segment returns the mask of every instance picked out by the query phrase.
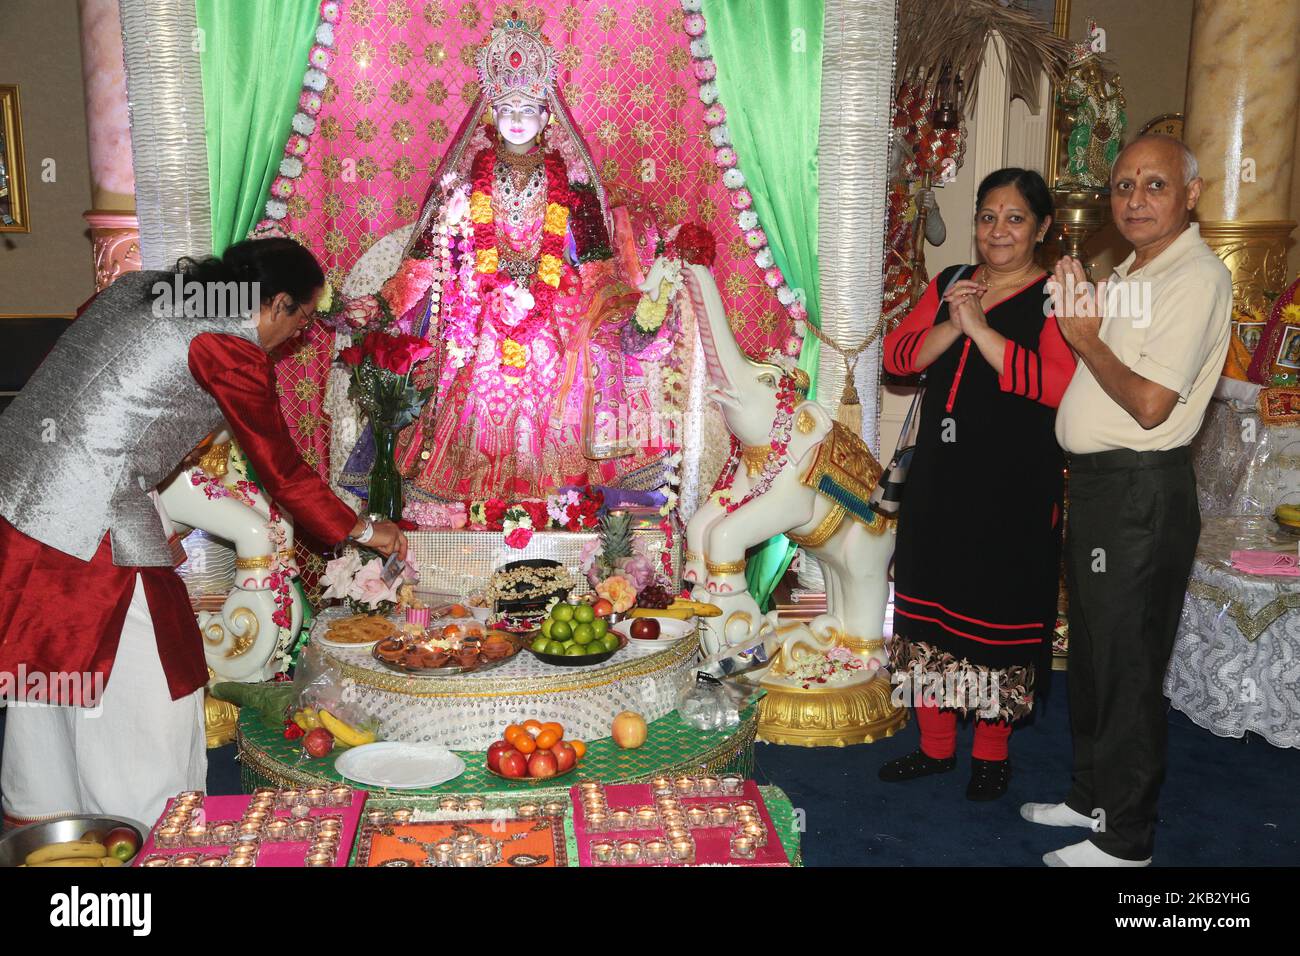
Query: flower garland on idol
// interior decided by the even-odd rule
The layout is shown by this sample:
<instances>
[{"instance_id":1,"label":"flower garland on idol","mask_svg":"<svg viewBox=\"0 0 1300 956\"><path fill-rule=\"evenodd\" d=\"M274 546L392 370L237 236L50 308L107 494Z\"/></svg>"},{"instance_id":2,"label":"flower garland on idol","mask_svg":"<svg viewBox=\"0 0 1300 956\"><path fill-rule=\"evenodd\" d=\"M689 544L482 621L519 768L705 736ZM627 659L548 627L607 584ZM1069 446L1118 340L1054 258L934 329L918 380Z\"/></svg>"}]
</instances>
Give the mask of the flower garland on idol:
<instances>
[{"instance_id":1,"label":"flower garland on idol","mask_svg":"<svg viewBox=\"0 0 1300 956\"><path fill-rule=\"evenodd\" d=\"M279 175L273 180L265 206L265 216L252 231L252 235L287 235L282 221L288 216L288 202L295 194L298 180L304 172L304 160L309 150L312 136L316 129L318 115L323 106L323 93L327 85L328 71L335 58L335 29L341 18L341 3L337 0L326 0L320 4L320 21L315 32L315 43L311 48L296 111L291 121L292 134L287 141L278 170Z\"/></svg>"},{"instance_id":2,"label":"flower garland on idol","mask_svg":"<svg viewBox=\"0 0 1300 956\"><path fill-rule=\"evenodd\" d=\"M563 160L557 151L546 152L543 159L547 185L547 199L539 255L532 280L527 289L528 295L521 295L512 280L500 283L500 259L493 202L498 158L496 149L480 150L471 167L472 190L469 202L469 216L473 226L472 232L475 272L484 286L490 286L494 277L503 294L513 300L513 309L504 305L493 313L493 324L501 336L501 365L515 370L514 382L520 381L527 364L529 341L545 323L553 320L555 299L564 273L562 259L572 199Z\"/></svg>"},{"instance_id":3,"label":"flower garland on idol","mask_svg":"<svg viewBox=\"0 0 1300 956\"><path fill-rule=\"evenodd\" d=\"M793 360L799 356L807 330L807 310L799 295L789 287L772 251L753 205L753 196L746 186L747 181L740 167L739 158L732 144L717 83L717 65L710 52L701 0L679 0L684 11L683 28L690 40L693 73L699 84L699 97L704 106L704 123L709 127L708 136L714 148L714 162L723 172L723 183L730 193L730 203L748 248L754 252L754 261L763 272L764 281L787 311L793 323L793 334L787 337L780 350L781 358Z\"/></svg>"}]
</instances>

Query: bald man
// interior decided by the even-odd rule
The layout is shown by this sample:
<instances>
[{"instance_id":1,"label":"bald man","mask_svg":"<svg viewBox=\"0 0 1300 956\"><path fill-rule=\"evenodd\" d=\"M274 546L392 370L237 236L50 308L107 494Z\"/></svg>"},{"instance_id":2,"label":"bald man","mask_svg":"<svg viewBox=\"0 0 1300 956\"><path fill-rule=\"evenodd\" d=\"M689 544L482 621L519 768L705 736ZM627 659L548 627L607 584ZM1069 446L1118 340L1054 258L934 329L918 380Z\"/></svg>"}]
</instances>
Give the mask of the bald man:
<instances>
[{"instance_id":1,"label":"bald man","mask_svg":"<svg viewBox=\"0 0 1300 956\"><path fill-rule=\"evenodd\" d=\"M1036 824L1089 827L1092 836L1043 856L1049 866L1144 866L1151 863L1158 793L1165 773L1167 710L1162 688L1199 536L1200 518L1189 446L1199 429L1228 352L1232 301L1231 273L1204 242L1190 217L1203 187L1194 155L1178 139L1143 135L1119 153L1111 173L1111 211L1119 231L1135 249L1108 281L1093 289L1077 259L1064 258L1056 265L1054 305L1061 333L1080 359L1057 413L1055 435L1068 456L1070 505L1067 546L1070 654L1068 682L1074 752L1072 788L1063 804L1024 804L1021 815Z\"/></svg>"}]
</instances>

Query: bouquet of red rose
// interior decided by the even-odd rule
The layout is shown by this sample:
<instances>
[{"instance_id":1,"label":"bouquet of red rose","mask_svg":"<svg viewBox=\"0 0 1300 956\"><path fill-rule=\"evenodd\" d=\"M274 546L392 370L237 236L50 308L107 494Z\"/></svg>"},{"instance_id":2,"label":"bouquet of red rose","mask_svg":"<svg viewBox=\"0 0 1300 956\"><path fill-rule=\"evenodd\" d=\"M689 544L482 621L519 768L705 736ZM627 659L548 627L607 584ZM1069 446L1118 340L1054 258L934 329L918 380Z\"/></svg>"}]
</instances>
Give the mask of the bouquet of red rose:
<instances>
[{"instance_id":1,"label":"bouquet of red rose","mask_svg":"<svg viewBox=\"0 0 1300 956\"><path fill-rule=\"evenodd\" d=\"M433 354L434 346L418 336L375 331L364 336L360 342L340 351L339 360L351 369L351 385L348 396L358 403L370 419L372 426L398 430L413 422L433 388L419 389L411 384L410 376L415 365Z\"/></svg>"}]
</instances>

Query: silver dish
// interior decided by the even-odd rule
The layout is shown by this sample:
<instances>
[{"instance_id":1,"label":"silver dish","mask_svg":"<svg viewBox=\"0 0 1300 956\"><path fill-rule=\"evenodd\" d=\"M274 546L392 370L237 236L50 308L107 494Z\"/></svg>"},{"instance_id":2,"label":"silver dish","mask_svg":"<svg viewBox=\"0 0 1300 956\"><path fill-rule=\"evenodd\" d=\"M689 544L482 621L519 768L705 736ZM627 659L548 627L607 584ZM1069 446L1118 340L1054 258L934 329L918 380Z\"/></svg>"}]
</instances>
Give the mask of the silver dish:
<instances>
[{"instance_id":1,"label":"silver dish","mask_svg":"<svg viewBox=\"0 0 1300 956\"><path fill-rule=\"evenodd\" d=\"M378 643L371 648L371 657L390 671L414 677L429 677L452 676L469 673L479 673L495 668L512 660L521 650L519 643L516 638L513 642L516 651L505 657L494 660L482 658L482 662L472 667L465 667L458 664L449 665L441 668L416 668L406 666L400 663L386 660L378 654Z\"/></svg>"},{"instance_id":2,"label":"silver dish","mask_svg":"<svg viewBox=\"0 0 1300 956\"><path fill-rule=\"evenodd\" d=\"M119 827L125 827L134 831L137 837L137 853L143 846L150 829L146 826L130 819L89 815L70 815L27 825L14 830L0 838L0 867L17 867L23 864L28 854L48 844L76 841L91 830L99 830L105 833Z\"/></svg>"}]
</instances>

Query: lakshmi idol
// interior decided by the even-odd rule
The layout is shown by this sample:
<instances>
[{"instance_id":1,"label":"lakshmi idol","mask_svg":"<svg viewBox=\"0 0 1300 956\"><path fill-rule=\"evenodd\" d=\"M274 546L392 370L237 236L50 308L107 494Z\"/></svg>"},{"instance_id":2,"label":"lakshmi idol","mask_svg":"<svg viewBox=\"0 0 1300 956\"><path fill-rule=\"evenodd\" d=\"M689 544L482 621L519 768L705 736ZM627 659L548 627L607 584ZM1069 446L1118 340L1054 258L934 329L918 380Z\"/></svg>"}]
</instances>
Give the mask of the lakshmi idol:
<instances>
[{"instance_id":1,"label":"lakshmi idol","mask_svg":"<svg viewBox=\"0 0 1300 956\"><path fill-rule=\"evenodd\" d=\"M481 48L476 62L482 91L440 164L397 273L387 284L399 326L435 343L438 351L416 372L416 384L433 390L418 419L401 433L394 454L410 500L523 499L542 497L565 485L615 484L630 472L653 465L657 447L628 441L631 417L648 406L625 381L625 354L667 354L669 328L632 343L622 331L637 303L636 291L618 279L610 246L611 218L605 192L588 149L559 93L555 52L544 37L523 21L507 20Z\"/></svg>"}]
</instances>

